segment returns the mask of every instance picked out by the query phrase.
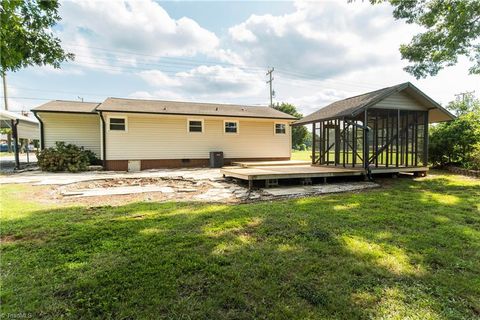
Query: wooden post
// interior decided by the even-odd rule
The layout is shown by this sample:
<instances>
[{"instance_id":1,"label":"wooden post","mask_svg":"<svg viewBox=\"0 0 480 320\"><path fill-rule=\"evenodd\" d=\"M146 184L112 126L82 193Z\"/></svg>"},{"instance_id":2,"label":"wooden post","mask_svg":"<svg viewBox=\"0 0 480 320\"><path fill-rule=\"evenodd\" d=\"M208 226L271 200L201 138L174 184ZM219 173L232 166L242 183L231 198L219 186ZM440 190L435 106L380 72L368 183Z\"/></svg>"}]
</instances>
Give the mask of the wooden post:
<instances>
[{"instance_id":1,"label":"wooden post","mask_svg":"<svg viewBox=\"0 0 480 320\"><path fill-rule=\"evenodd\" d=\"M400 131L400 109L397 109L397 123L396 132L397 136L396 141L396 166L398 169L399 165L399 149Z\"/></svg>"},{"instance_id":2,"label":"wooden post","mask_svg":"<svg viewBox=\"0 0 480 320\"><path fill-rule=\"evenodd\" d=\"M429 123L428 119L429 114L428 110L427 112L424 112L424 145L423 164L424 166L428 166L428 158L429 138Z\"/></svg>"},{"instance_id":3,"label":"wooden post","mask_svg":"<svg viewBox=\"0 0 480 320\"><path fill-rule=\"evenodd\" d=\"M357 122L358 121L354 120L354 124L352 130L352 143L353 141L352 148L353 149L352 156L352 167L355 167L357 155L357 143L356 139L357 135Z\"/></svg>"},{"instance_id":4,"label":"wooden post","mask_svg":"<svg viewBox=\"0 0 480 320\"><path fill-rule=\"evenodd\" d=\"M418 166L418 111L415 111L414 116L415 114L415 123L413 127L414 128L413 132L413 136L415 141L415 150L414 152L415 156L413 164L415 167Z\"/></svg>"},{"instance_id":5,"label":"wooden post","mask_svg":"<svg viewBox=\"0 0 480 320\"><path fill-rule=\"evenodd\" d=\"M335 119L335 150L334 148L335 156L335 166L337 166L337 164L340 164L340 121L339 119Z\"/></svg>"},{"instance_id":6,"label":"wooden post","mask_svg":"<svg viewBox=\"0 0 480 320\"><path fill-rule=\"evenodd\" d=\"M323 153L325 136L324 129L324 121L322 121L318 124L320 125L319 136L319 161L322 166L324 163L324 157Z\"/></svg>"},{"instance_id":7,"label":"wooden post","mask_svg":"<svg viewBox=\"0 0 480 320\"><path fill-rule=\"evenodd\" d=\"M375 134L374 137L375 138L374 147L375 163L375 167L378 167L378 112L375 116L374 133Z\"/></svg>"},{"instance_id":8,"label":"wooden post","mask_svg":"<svg viewBox=\"0 0 480 320\"><path fill-rule=\"evenodd\" d=\"M386 159L385 164L388 169L389 166L389 153L390 149L389 140L389 129L390 131L389 122L389 114L390 114L389 110L387 110L386 121L386 128L385 126L386 132L386 140L388 144L386 148Z\"/></svg>"},{"instance_id":9,"label":"wooden post","mask_svg":"<svg viewBox=\"0 0 480 320\"><path fill-rule=\"evenodd\" d=\"M347 129L345 121L345 116L343 119L343 167L345 167L345 163L346 157L345 159L346 153L346 141L348 137L347 133Z\"/></svg>"},{"instance_id":10,"label":"wooden post","mask_svg":"<svg viewBox=\"0 0 480 320\"><path fill-rule=\"evenodd\" d=\"M315 164L316 161L315 157L315 153L316 135L316 124L317 123L313 122L312 127L312 160L312 164Z\"/></svg>"},{"instance_id":11,"label":"wooden post","mask_svg":"<svg viewBox=\"0 0 480 320\"><path fill-rule=\"evenodd\" d=\"M368 163L369 154L368 137L369 132L368 131L368 109L365 109L364 116L364 126L363 143L363 147L364 155L363 160L364 164L364 168L367 169L369 164Z\"/></svg>"},{"instance_id":12,"label":"wooden post","mask_svg":"<svg viewBox=\"0 0 480 320\"><path fill-rule=\"evenodd\" d=\"M329 150L329 146L330 134L329 136L330 131L330 127L331 121L327 121L326 136L326 143L325 148L326 162L328 166L330 161Z\"/></svg>"}]
</instances>

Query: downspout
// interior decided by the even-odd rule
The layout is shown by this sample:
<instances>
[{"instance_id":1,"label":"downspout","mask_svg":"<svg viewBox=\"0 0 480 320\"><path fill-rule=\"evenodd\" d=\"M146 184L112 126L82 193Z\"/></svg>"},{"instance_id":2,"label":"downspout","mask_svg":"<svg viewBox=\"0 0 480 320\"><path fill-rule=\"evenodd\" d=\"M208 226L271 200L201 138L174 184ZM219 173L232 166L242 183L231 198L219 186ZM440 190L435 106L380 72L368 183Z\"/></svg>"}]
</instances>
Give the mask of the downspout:
<instances>
[{"instance_id":1,"label":"downspout","mask_svg":"<svg viewBox=\"0 0 480 320\"><path fill-rule=\"evenodd\" d=\"M44 124L41 118L38 116L36 111L33 111L33 113L35 117L39 122L40 126L40 149L43 150L44 148Z\"/></svg>"},{"instance_id":2,"label":"downspout","mask_svg":"<svg viewBox=\"0 0 480 320\"><path fill-rule=\"evenodd\" d=\"M99 111L99 113L102 123L102 153L103 163L104 171L106 168L106 128L105 120L101 111Z\"/></svg>"}]
</instances>

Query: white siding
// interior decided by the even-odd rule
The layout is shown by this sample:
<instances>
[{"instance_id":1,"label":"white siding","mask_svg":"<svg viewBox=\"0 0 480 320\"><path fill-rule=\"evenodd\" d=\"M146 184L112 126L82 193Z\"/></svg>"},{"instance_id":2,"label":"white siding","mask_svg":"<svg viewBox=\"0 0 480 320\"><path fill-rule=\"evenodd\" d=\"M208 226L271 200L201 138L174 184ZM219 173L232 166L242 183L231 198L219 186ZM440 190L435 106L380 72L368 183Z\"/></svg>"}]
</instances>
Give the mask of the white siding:
<instances>
[{"instance_id":1,"label":"white siding","mask_svg":"<svg viewBox=\"0 0 480 320\"><path fill-rule=\"evenodd\" d=\"M81 146L96 153L99 157L101 148L100 119L97 114L78 114L56 113L38 113L44 124L44 139L45 147L53 147L57 141L61 141Z\"/></svg>"},{"instance_id":2,"label":"white siding","mask_svg":"<svg viewBox=\"0 0 480 320\"><path fill-rule=\"evenodd\" d=\"M18 131L18 137L22 139L39 140L40 138L40 133L39 124L32 123L24 121L20 121L17 127Z\"/></svg>"},{"instance_id":3,"label":"white siding","mask_svg":"<svg viewBox=\"0 0 480 320\"><path fill-rule=\"evenodd\" d=\"M400 92L392 95L374 105L372 108L394 109L411 110L426 111L427 109L420 103L412 98L404 92Z\"/></svg>"},{"instance_id":4,"label":"white siding","mask_svg":"<svg viewBox=\"0 0 480 320\"><path fill-rule=\"evenodd\" d=\"M107 131L106 144L107 160L171 159L208 159L210 151L223 151L225 158L247 158L290 157L291 142L291 128L287 124L287 135L275 135L274 130L274 122L290 123L286 121L263 120L259 119L182 116L172 116L125 114L117 114L111 113L106 115L107 127L108 129L108 117L127 116L128 132L112 131ZM189 133L187 129L187 119L193 120L198 119L204 119L204 133ZM224 134L224 120L234 120L239 121L239 134Z\"/></svg>"}]
</instances>

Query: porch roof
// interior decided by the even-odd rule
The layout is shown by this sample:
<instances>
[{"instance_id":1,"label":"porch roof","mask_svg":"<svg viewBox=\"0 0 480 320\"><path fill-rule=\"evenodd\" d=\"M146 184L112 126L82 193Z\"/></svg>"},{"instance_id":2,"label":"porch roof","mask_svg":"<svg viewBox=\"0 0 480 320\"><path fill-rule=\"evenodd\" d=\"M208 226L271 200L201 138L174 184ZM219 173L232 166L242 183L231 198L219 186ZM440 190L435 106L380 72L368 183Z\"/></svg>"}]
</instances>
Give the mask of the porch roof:
<instances>
[{"instance_id":1,"label":"porch roof","mask_svg":"<svg viewBox=\"0 0 480 320\"><path fill-rule=\"evenodd\" d=\"M427 110L434 109L439 114L434 118L437 120L431 122L447 121L452 120L456 117L409 82L408 82L359 95L351 97L338 101L334 102L307 116L293 123L293 125L303 125L324 120L347 117L348 118L355 117L367 108L372 106L395 93L404 91L425 106Z\"/></svg>"}]
</instances>

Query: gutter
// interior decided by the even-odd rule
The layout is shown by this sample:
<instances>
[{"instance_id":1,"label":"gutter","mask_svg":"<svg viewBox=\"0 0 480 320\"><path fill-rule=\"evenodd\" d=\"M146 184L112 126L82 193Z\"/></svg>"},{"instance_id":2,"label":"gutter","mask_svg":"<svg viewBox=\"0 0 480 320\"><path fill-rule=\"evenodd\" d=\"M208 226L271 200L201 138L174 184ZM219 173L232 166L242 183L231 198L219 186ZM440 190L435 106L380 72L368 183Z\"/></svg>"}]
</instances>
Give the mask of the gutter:
<instances>
[{"instance_id":1,"label":"gutter","mask_svg":"<svg viewBox=\"0 0 480 320\"><path fill-rule=\"evenodd\" d=\"M40 149L43 150L44 148L44 124L42 120L37 114L38 111L32 111L35 117L39 122L40 126Z\"/></svg>"},{"instance_id":2,"label":"gutter","mask_svg":"<svg viewBox=\"0 0 480 320\"><path fill-rule=\"evenodd\" d=\"M282 117L265 117L259 116L239 115L235 115L213 114L204 114L182 113L177 113L171 112L167 113L165 112L143 111L135 111L127 110L129 111L101 109L103 110L95 109L98 113L102 112L115 113L122 113L147 114L164 115L168 116L169 115L185 116L198 117L211 117L234 118L249 118L256 119L275 120L294 121L298 120L294 117L292 118Z\"/></svg>"},{"instance_id":3,"label":"gutter","mask_svg":"<svg viewBox=\"0 0 480 320\"><path fill-rule=\"evenodd\" d=\"M100 116L102 124L102 154L104 170L106 167L106 124L102 111L98 111L98 113Z\"/></svg>"}]
</instances>

